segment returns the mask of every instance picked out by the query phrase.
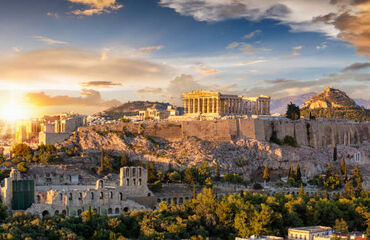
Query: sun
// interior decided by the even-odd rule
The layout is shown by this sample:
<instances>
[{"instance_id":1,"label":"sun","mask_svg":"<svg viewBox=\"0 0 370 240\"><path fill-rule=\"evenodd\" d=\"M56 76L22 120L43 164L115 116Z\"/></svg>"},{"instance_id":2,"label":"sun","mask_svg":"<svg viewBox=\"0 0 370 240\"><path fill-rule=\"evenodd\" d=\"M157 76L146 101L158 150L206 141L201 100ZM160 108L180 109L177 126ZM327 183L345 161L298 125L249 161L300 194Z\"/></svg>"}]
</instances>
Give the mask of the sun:
<instances>
[{"instance_id":1,"label":"sun","mask_svg":"<svg viewBox=\"0 0 370 240\"><path fill-rule=\"evenodd\" d=\"M26 106L16 102L12 102L5 105L1 106L0 111L0 119L2 119L8 121L14 121L23 119L27 119L30 117L28 109Z\"/></svg>"}]
</instances>

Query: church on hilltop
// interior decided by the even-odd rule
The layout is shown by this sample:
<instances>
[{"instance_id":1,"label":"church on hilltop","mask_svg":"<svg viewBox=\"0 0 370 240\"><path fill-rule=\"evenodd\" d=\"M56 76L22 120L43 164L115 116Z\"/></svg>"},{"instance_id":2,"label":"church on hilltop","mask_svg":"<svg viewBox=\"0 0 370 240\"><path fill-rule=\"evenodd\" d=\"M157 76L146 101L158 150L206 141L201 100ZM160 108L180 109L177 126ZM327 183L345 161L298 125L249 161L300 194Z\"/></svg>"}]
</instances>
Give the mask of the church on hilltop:
<instances>
[{"instance_id":1,"label":"church on hilltop","mask_svg":"<svg viewBox=\"0 0 370 240\"><path fill-rule=\"evenodd\" d=\"M199 90L183 93L184 107L186 116L207 116L216 117L238 115L270 115L270 103L271 97L260 95L262 96L256 97L247 97L235 95L222 94L222 93L204 90Z\"/></svg>"}]
</instances>

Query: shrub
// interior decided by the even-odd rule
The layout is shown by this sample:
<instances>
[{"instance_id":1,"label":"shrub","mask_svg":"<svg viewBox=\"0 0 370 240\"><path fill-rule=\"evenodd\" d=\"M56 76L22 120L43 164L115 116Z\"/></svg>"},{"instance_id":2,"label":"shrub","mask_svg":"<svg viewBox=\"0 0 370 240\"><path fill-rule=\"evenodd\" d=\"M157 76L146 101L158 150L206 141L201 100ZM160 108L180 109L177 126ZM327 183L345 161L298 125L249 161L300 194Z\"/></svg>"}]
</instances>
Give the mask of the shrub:
<instances>
[{"instance_id":1,"label":"shrub","mask_svg":"<svg viewBox=\"0 0 370 240\"><path fill-rule=\"evenodd\" d=\"M21 173L25 173L27 172L29 168L27 164L25 162L21 162L17 164L17 168Z\"/></svg>"},{"instance_id":2,"label":"shrub","mask_svg":"<svg viewBox=\"0 0 370 240\"><path fill-rule=\"evenodd\" d=\"M263 186L262 185L258 183L254 183L253 188L253 189L258 190L264 189L263 188Z\"/></svg>"},{"instance_id":3,"label":"shrub","mask_svg":"<svg viewBox=\"0 0 370 240\"><path fill-rule=\"evenodd\" d=\"M291 137L293 136L286 135L284 138L283 143L290 146L294 147L298 147L298 145L295 139L296 138Z\"/></svg>"}]
</instances>

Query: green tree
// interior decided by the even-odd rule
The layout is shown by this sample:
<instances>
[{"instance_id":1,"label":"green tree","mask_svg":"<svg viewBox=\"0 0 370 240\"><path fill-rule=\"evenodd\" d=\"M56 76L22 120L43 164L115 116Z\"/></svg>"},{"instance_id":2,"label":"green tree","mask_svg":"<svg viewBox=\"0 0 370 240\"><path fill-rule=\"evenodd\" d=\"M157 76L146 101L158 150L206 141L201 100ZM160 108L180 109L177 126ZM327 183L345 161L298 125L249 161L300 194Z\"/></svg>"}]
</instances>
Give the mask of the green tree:
<instances>
[{"instance_id":1,"label":"green tree","mask_svg":"<svg viewBox=\"0 0 370 240\"><path fill-rule=\"evenodd\" d=\"M305 196L304 188L302 182L299 190L299 196Z\"/></svg>"},{"instance_id":2,"label":"green tree","mask_svg":"<svg viewBox=\"0 0 370 240\"><path fill-rule=\"evenodd\" d=\"M296 120L300 119L300 111L299 107L291 102L289 102L291 103L287 105L286 117L292 120Z\"/></svg>"},{"instance_id":3,"label":"green tree","mask_svg":"<svg viewBox=\"0 0 370 240\"><path fill-rule=\"evenodd\" d=\"M97 171L98 175L100 175L110 173L113 171L113 168L110 157L107 155L102 154L101 164Z\"/></svg>"},{"instance_id":4,"label":"green tree","mask_svg":"<svg viewBox=\"0 0 370 240\"><path fill-rule=\"evenodd\" d=\"M196 186L194 182L192 185L192 198L195 199L196 197Z\"/></svg>"},{"instance_id":5,"label":"green tree","mask_svg":"<svg viewBox=\"0 0 370 240\"><path fill-rule=\"evenodd\" d=\"M170 172L168 175L168 179L172 182L180 182L181 178L181 175L176 171L172 171L174 172Z\"/></svg>"},{"instance_id":6,"label":"green tree","mask_svg":"<svg viewBox=\"0 0 370 240\"><path fill-rule=\"evenodd\" d=\"M196 183L195 182L195 176L194 169L192 168L186 168L184 174L184 179L185 183L190 184Z\"/></svg>"},{"instance_id":7,"label":"green tree","mask_svg":"<svg viewBox=\"0 0 370 240\"><path fill-rule=\"evenodd\" d=\"M27 164L25 163L27 162L21 162L17 164L17 168L21 173L25 173L27 172L29 168Z\"/></svg>"},{"instance_id":8,"label":"green tree","mask_svg":"<svg viewBox=\"0 0 370 240\"><path fill-rule=\"evenodd\" d=\"M263 174L263 178L265 181L269 181L270 180L270 176L269 169L267 165L265 165Z\"/></svg>"},{"instance_id":9,"label":"green tree","mask_svg":"<svg viewBox=\"0 0 370 240\"><path fill-rule=\"evenodd\" d=\"M121 158L120 163L121 167L126 166L128 166L128 161L127 156L125 152L123 152Z\"/></svg>"},{"instance_id":10,"label":"green tree","mask_svg":"<svg viewBox=\"0 0 370 240\"><path fill-rule=\"evenodd\" d=\"M220 171L219 164L217 161L215 168L215 173L216 181L219 181L220 179Z\"/></svg>"},{"instance_id":11,"label":"green tree","mask_svg":"<svg viewBox=\"0 0 370 240\"><path fill-rule=\"evenodd\" d=\"M341 173L343 176L346 182L347 176L347 168L344 157L342 157L341 159L341 163L340 170L341 168Z\"/></svg>"},{"instance_id":12,"label":"green tree","mask_svg":"<svg viewBox=\"0 0 370 240\"><path fill-rule=\"evenodd\" d=\"M295 175L295 179L297 182L301 182L301 179L302 177L299 163L297 163L296 168Z\"/></svg>"},{"instance_id":13,"label":"green tree","mask_svg":"<svg viewBox=\"0 0 370 240\"><path fill-rule=\"evenodd\" d=\"M15 160L19 162L22 161L31 162L33 157L33 153L32 149L26 144L22 143L14 146L12 150L12 155Z\"/></svg>"},{"instance_id":14,"label":"green tree","mask_svg":"<svg viewBox=\"0 0 370 240\"><path fill-rule=\"evenodd\" d=\"M348 181L347 181L344 186L344 189L343 196L349 199L352 199L350 198L354 197L354 190L352 184Z\"/></svg>"},{"instance_id":15,"label":"green tree","mask_svg":"<svg viewBox=\"0 0 370 240\"><path fill-rule=\"evenodd\" d=\"M337 161L337 146L336 142L334 142L333 151L333 161Z\"/></svg>"},{"instance_id":16,"label":"green tree","mask_svg":"<svg viewBox=\"0 0 370 240\"><path fill-rule=\"evenodd\" d=\"M346 235L349 231L348 230L348 226L346 221L343 218L339 219L341 220L337 219L335 221L334 230L335 228L336 232L342 233L346 233Z\"/></svg>"},{"instance_id":17,"label":"green tree","mask_svg":"<svg viewBox=\"0 0 370 240\"><path fill-rule=\"evenodd\" d=\"M353 186L355 191L355 195L358 196L363 192L362 183L362 176L361 176L358 164L356 164L354 170L352 172L352 178Z\"/></svg>"}]
</instances>

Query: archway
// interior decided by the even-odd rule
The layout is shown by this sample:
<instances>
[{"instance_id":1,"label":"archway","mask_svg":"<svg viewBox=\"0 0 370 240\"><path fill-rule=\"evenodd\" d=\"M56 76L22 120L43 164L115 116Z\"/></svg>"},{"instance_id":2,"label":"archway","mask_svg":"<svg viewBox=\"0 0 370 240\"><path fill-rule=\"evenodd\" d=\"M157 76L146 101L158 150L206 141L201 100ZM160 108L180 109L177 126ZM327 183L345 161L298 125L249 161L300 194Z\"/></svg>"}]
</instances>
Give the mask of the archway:
<instances>
[{"instance_id":1,"label":"archway","mask_svg":"<svg viewBox=\"0 0 370 240\"><path fill-rule=\"evenodd\" d=\"M50 215L48 211L46 210L42 212L43 219L44 217L48 217Z\"/></svg>"},{"instance_id":2,"label":"archway","mask_svg":"<svg viewBox=\"0 0 370 240\"><path fill-rule=\"evenodd\" d=\"M119 214L119 208L115 208L115 214Z\"/></svg>"}]
</instances>

